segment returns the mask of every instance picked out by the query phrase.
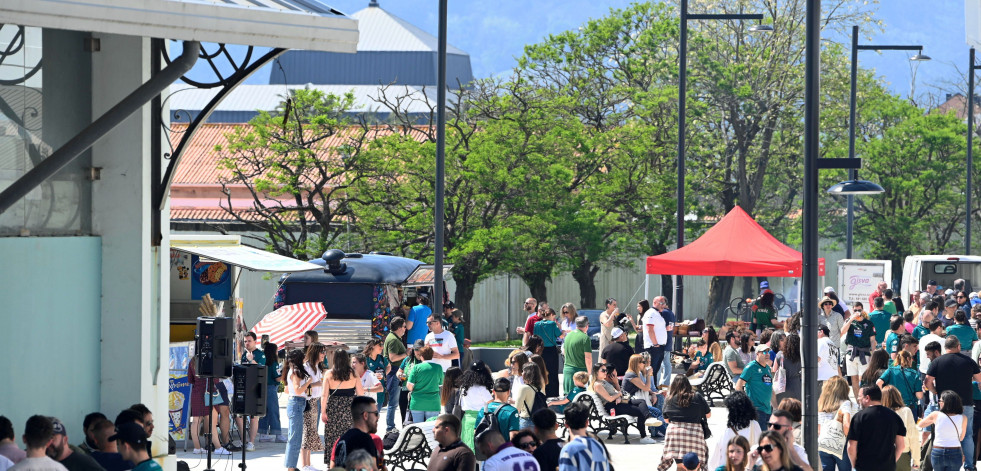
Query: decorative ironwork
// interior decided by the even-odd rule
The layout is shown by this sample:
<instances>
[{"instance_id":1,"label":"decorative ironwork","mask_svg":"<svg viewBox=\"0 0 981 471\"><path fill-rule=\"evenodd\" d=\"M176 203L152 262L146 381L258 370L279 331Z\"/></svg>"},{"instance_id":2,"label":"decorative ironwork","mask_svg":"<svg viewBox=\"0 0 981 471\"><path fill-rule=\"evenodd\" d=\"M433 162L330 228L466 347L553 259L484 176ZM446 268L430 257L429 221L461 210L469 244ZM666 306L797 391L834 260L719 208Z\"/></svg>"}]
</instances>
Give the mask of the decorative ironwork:
<instances>
[{"instance_id":1,"label":"decorative ironwork","mask_svg":"<svg viewBox=\"0 0 981 471\"><path fill-rule=\"evenodd\" d=\"M25 27L20 25L0 24L0 33L5 28L9 27L16 28L17 30L5 49L0 50L0 65L10 65L3 63L8 59L17 55L25 51L26 41ZM21 77L10 79L0 79L0 85L17 85L25 82L39 72L42 66L42 60L39 58L37 63ZM28 66L24 66L26 70Z\"/></svg>"},{"instance_id":2,"label":"decorative ironwork","mask_svg":"<svg viewBox=\"0 0 981 471\"><path fill-rule=\"evenodd\" d=\"M714 399L724 400L728 394L734 389L729 373L721 363L717 362L710 365L702 378L691 380L692 386L714 407Z\"/></svg>"},{"instance_id":3,"label":"decorative ironwork","mask_svg":"<svg viewBox=\"0 0 981 471\"><path fill-rule=\"evenodd\" d=\"M254 51L254 46L247 46L244 56L241 61L237 61L224 43L211 43L202 45L199 57L207 63L215 78L211 81L202 81L191 78L187 75L180 77L182 81L197 88L208 89L227 85L234 82L236 78L245 72L249 67ZM169 66L170 58L167 49L160 51L164 60ZM231 67L232 73L226 77L222 71L222 65ZM213 52L207 49L214 47Z\"/></svg>"}]
</instances>

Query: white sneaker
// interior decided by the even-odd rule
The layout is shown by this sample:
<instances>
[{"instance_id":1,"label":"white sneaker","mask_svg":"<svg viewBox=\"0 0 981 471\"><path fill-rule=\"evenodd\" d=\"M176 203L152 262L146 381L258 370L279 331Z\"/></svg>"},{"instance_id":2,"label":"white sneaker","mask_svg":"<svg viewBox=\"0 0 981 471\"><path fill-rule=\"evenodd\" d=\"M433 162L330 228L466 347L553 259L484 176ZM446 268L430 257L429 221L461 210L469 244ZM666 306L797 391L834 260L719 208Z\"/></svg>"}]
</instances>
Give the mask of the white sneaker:
<instances>
[{"instance_id":1,"label":"white sneaker","mask_svg":"<svg viewBox=\"0 0 981 471\"><path fill-rule=\"evenodd\" d=\"M322 471L312 465L310 465L302 468L302 471Z\"/></svg>"},{"instance_id":2,"label":"white sneaker","mask_svg":"<svg viewBox=\"0 0 981 471\"><path fill-rule=\"evenodd\" d=\"M645 425L649 427L659 427L663 425L663 421L653 417L650 417L652 418L648 418L645 422Z\"/></svg>"},{"instance_id":3,"label":"white sneaker","mask_svg":"<svg viewBox=\"0 0 981 471\"><path fill-rule=\"evenodd\" d=\"M223 447L219 447L212 453L215 455L231 455L232 453Z\"/></svg>"},{"instance_id":4,"label":"white sneaker","mask_svg":"<svg viewBox=\"0 0 981 471\"><path fill-rule=\"evenodd\" d=\"M275 437L273 435L265 434L258 434L257 439L257 441L262 442L266 442L273 441Z\"/></svg>"},{"instance_id":5,"label":"white sneaker","mask_svg":"<svg viewBox=\"0 0 981 471\"><path fill-rule=\"evenodd\" d=\"M206 452L204 449L200 448L196 448L191 452L194 454L205 454Z\"/></svg>"},{"instance_id":6,"label":"white sneaker","mask_svg":"<svg viewBox=\"0 0 981 471\"><path fill-rule=\"evenodd\" d=\"M287 441L287 437L284 435L277 435L275 438L275 442L278 443L286 443Z\"/></svg>"},{"instance_id":7,"label":"white sneaker","mask_svg":"<svg viewBox=\"0 0 981 471\"><path fill-rule=\"evenodd\" d=\"M638 443L643 444L653 444L657 442L652 438L648 437L644 437L644 438L639 439Z\"/></svg>"},{"instance_id":8,"label":"white sneaker","mask_svg":"<svg viewBox=\"0 0 981 471\"><path fill-rule=\"evenodd\" d=\"M247 442L245 446L245 450L250 452L255 451L255 447L254 443L250 442Z\"/></svg>"}]
</instances>

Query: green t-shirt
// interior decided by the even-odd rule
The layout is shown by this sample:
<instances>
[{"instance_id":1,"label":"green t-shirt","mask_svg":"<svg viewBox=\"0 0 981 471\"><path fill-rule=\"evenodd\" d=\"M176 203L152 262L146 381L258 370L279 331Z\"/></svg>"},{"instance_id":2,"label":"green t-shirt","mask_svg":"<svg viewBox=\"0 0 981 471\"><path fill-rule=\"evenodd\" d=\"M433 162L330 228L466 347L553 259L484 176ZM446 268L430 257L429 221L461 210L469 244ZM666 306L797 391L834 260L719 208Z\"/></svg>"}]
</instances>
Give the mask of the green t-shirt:
<instances>
[{"instance_id":1,"label":"green t-shirt","mask_svg":"<svg viewBox=\"0 0 981 471\"><path fill-rule=\"evenodd\" d=\"M919 372L914 368L902 368L899 366L891 366L879 378L884 381L884 385L891 385L898 389L902 396L904 403L909 405L919 402L914 393L922 392L921 382L919 378Z\"/></svg>"},{"instance_id":2,"label":"green t-shirt","mask_svg":"<svg viewBox=\"0 0 981 471\"><path fill-rule=\"evenodd\" d=\"M578 329L567 334L564 344L565 358L565 365L580 369L586 369L585 358L585 354L592 351L590 340L587 334Z\"/></svg>"},{"instance_id":3,"label":"green t-shirt","mask_svg":"<svg viewBox=\"0 0 981 471\"><path fill-rule=\"evenodd\" d=\"M886 335L884 348L886 349L886 352L890 354L897 353L898 349L899 336L895 334L896 333L891 331Z\"/></svg>"},{"instance_id":4,"label":"green t-shirt","mask_svg":"<svg viewBox=\"0 0 981 471\"><path fill-rule=\"evenodd\" d=\"M974 340L975 341L979 339L974 329L969 326L971 325L955 324L947 327L945 330L948 335L953 335L958 338L962 350L966 351L972 348Z\"/></svg>"},{"instance_id":5,"label":"green t-shirt","mask_svg":"<svg viewBox=\"0 0 981 471\"><path fill-rule=\"evenodd\" d=\"M542 338L545 347L553 347L557 346L558 338L561 334L561 330L554 321L542 320L534 324L534 334Z\"/></svg>"},{"instance_id":6,"label":"green t-shirt","mask_svg":"<svg viewBox=\"0 0 981 471\"><path fill-rule=\"evenodd\" d=\"M869 315L869 317L875 327L876 337L876 341L878 345L882 344L886 335L890 330L890 321L891 317L889 313L881 310L874 310Z\"/></svg>"},{"instance_id":7,"label":"green t-shirt","mask_svg":"<svg viewBox=\"0 0 981 471\"><path fill-rule=\"evenodd\" d=\"M884 307L883 309L892 316L897 314L897 309L894 301L885 301L884 303Z\"/></svg>"},{"instance_id":8,"label":"green t-shirt","mask_svg":"<svg viewBox=\"0 0 981 471\"><path fill-rule=\"evenodd\" d=\"M572 403L572 402L579 393L587 390L583 387L575 386L566 396L569 402L569 403L565 404L555 405L554 407L558 408L560 412L563 411L565 407Z\"/></svg>"},{"instance_id":9,"label":"green t-shirt","mask_svg":"<svg viewBox=\"0 0 981 471\"><path fill-rule=\"evenodd\" d=\"M771 320L776 319L776 314L774 308L765 308L754 306L754 318L757 325L757 329L762 330L772 326Z\"/></svg>"},{"instance_id":10,"label":"green t-shirt","mask_svg":"<svg viewBox=\"0 0 981 471\"><path fill-rule=\"evenodd\" d=\"M921 324L915 326L912 332L913 337L918 340L919 340L924 336L930 333L929 329Z\"/></svg>"},{"instance_id":11,"label":"green t-shirt","mask_svg":"<svg viewBox=\"0 0 981 471\"><path fill-rule=\"evenodd\" d=\"M871 339L875 333L876 328L871 320L862 318L854 321L849 325L845 340L845 344L862 348L870 348L871 344Z\"/></svg>"},{"instance_id":12,"label":"green t-shirt","mask_svg":"<svg viewBox=\"0 0 981 471\"><path fill-rule=\"evenodd\" d=\"M441 365L430 362L423 362L413 366L407 377L407 382L413 384L413 388L410 395L409 410L426 411L439 411L441 406L439 393L443 378L443 370Z\"/></svg>"},{"instance_id":13,"label":"green t-shirt","mask_svg":"<svg viewBox=\"0 0 981 471\"><path fill-rule=\"evenodd\" d=\"M753 403L756 409L766 414L770 414L772 411L771 401L772 393L772 375L769 367L765 367L761 365L754 360L747 364L739 378L745 381L745 391Z\"/></svg>"},{"instance_id":14,"label":"green t-shirt","mask_svg":"<svg viewBox=\"0 0 981 471\"><path fill-rule=\"evenodd\" d=\"M407 352L406 346L402 342L400 338L393 333L390 332L386 338L384 343L382 356L388 359L391 354L405 355Z\"/></svg>"}]
</instances>

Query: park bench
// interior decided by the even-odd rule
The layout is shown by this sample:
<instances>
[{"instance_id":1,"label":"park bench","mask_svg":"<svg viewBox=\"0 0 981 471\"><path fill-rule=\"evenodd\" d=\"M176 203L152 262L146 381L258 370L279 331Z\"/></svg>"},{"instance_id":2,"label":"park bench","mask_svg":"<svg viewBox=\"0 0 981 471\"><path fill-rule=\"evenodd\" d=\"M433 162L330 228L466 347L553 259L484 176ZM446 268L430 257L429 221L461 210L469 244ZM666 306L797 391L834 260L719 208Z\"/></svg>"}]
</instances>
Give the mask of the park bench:
<instances>
[{"instance_id":1,"label":"park bench","mask_svg":"<svg viewBox=\"0 0 981 471\"><path fill-rule=\"evenodd\" d=\"M716 362L709 365L701 377L690 379L691 384L713 408L715 406L714 399L724 400L728 394L732 392L734 388L729 372L721 362Z\"/></svg>"},{"instance_id":2,"label":"park bench","mask_svg":"<svg viewBox=\"0 0 981 471\"><path fill-rule=\"evenodd\" d=\"M433 437L433 422L410 424L404 427L396 441L391 448L384 450L386 464L389 470L400 470L404 471L417 470L426 470L428 461L432 453L430 441ZM425 429L428 428L428 435Z\"/></svg>"},{"instance_id":3,"label":"park bench","mask_svg":"<svg viewBox=\"0 0 981 471\"><path fill-rule=\"evenodd\" d=\"M586 404L589 409L589 429L595 434L605 430L609 433L608 438L618 432L622 433L624 437L624 443L629 443L629 439L627 431L629 426L633 426L640 431L639 427L644 425L639 423L635 417L626 415L618 416L614 416L609 414L602 405L602 401L596 393L585 391L576 395L573 401Z\"/></svg>"}]
</instances>

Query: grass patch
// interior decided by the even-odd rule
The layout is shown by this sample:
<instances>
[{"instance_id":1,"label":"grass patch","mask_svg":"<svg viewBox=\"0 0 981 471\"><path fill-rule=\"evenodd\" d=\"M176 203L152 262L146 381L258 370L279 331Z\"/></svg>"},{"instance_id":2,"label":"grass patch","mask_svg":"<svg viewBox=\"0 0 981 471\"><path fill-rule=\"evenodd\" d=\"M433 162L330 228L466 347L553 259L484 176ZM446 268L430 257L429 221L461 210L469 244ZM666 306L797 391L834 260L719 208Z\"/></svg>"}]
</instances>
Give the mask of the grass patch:
<instances>
[{"instance_id":1,"label":"grass patch","mask_svg":"<svg viewBox=\"0 0 981 471\"><path fill-rule=\"evenodd\" d=\"M515 340L474 343L470 347L491 348L508 348L506 347L516 348L521 346L522 342L519 338Z\"/></svg>"}]
</instances>

